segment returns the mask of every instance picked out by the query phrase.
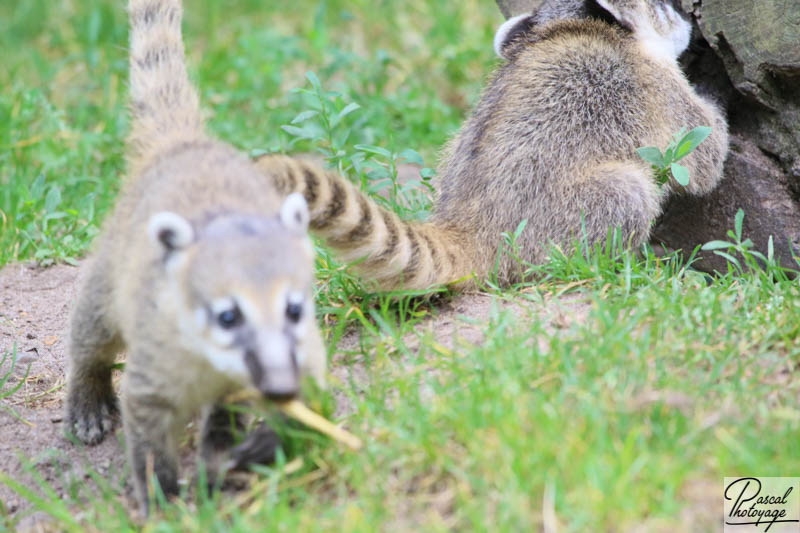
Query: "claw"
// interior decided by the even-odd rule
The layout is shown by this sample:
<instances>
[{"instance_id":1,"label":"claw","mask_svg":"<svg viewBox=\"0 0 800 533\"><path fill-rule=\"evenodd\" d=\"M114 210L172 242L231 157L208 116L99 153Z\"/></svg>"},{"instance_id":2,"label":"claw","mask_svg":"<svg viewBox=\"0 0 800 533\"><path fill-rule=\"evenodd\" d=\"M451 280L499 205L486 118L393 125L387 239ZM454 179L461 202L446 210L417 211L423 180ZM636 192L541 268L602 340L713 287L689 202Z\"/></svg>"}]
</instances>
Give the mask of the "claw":
<instances>
[{"instance_id":1,"label":"claw","mask_svg":"<svg viewBox=\"0 0 800 533\"><path fill-rule=\"evenodd\" d=\"M85 444L90 445L95 445L101 442L108 433L113 429L117 410L113 401L107 401L100 404L89 405L82 408L70 408L70 412L68 430L70 430L75 437Z\"/></svg>"}]
</instances>

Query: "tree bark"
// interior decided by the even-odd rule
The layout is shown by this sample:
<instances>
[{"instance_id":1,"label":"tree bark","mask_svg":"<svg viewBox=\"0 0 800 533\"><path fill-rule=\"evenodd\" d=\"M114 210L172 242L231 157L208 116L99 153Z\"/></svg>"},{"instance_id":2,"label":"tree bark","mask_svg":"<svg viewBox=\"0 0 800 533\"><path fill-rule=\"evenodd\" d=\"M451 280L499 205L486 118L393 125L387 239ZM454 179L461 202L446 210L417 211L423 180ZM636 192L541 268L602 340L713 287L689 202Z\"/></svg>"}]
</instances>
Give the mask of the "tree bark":
<instances>
[{"instance_id":1,"label":"tree bark","mask_svg":"<svg viewBox=\"0 0 800 533\"><path fill-rule=\"evenodd\" d=\"M734 218L739 209L745 210L744 236L753 240L756 249L766 254L769 238L773 238L775 255L783 266L799 268L793 256L800 255L800 0L681 0L682 9L694 19L693 42L680 60L685 72L698 91L719 101L727 110L731 136L731 146L725 168L724 179L715 191L704 197L676 197L671 199L653 231L653 242L689 252L697 246L713 240L728 240L727 231L734 228ZM505 17L533 11L543 0L496 0ZM712 253L701 253L695 267L709 272L726 269L725 260Z\"/></svg>"}]
</instances>

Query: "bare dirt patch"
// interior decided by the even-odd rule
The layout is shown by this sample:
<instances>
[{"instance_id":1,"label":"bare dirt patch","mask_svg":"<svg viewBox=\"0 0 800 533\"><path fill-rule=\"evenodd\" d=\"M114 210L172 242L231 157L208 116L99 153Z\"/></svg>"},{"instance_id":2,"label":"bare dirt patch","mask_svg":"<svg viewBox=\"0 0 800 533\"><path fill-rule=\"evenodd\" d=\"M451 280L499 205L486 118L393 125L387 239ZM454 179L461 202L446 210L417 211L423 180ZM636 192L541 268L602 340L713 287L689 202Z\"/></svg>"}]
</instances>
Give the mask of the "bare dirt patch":
<instances>
[{"instance_id":1,"label":"bare dirt patch","mask_svg":"<svg viewBox=\"0 0 800 533\"><path fill-rule=\"evenodd\" d=\"M16 349L18 360L12 381L25 380L19 391L1 403L0 415L0 471L20 482L35 487L35 481L23 465L31 463L40 477L61 496L69 489L70 484L87 478L86 470L91 469L115 483L126 470L125 459L119 436L108 438L97 447L76 446L64 437L62 419L66 357L67 320L75 295L80 268L65 265L43 268L30 265L11 265L0 271L0 354ZM560 298L540 305L522 299L506 300L484 294L469 294L456 297L436 310L435 317L423 323L417 331L432 334L438 343L450 349L483 343L485 326L496 311L509 311L522 320L518 322L524 325L527 320L544 320L548 328L562 328L585 317L591 304L574 298ZM331 356L330 369L335 381L346 383L352 380L359 386L367 387L370 382L364 366L350 357L346 365L340 364L343 353L359 351L359 331L350 331L340 342L336 353ZM12 516L30 505L6 485L0 483L0 501ZM339 416L350 412L346 397L337 394ZM407 346L414 351L419 342L418 336L407 336ZM24 522L29 525L36 519L35 515ZM7 362L0 375L8 371ZM18 416L12 415L8 408L13 409Z\"/></svg>"},{"instance_id":2,"label":"bare dirt patch","mask_svg":"<svg viewBox=\"0 0 800 533\"><path fill-rule=\"evenodd\" d=\"M61 265L45 269L30 265L19 264L0 269L0 354L9 354L16 350L17 358L16 367L7 387L24 380L20 389L12 396L0 401L0 471L18 481L31 485L36 483L23 467L25 462L32 462L37 473L61 495L72 479L82 479L88 465L102 475L121 471L123 460L118 441L113 438L91 449L82 449L67 441L62 434L62 401L64 388L67 317L75 294L79 268ZM4 484L0 484L0 500L8 513L13 514L27 506L23 499ZM0 371L3 376L10 370L10 358Z\"/></svg>"}]
</instances>

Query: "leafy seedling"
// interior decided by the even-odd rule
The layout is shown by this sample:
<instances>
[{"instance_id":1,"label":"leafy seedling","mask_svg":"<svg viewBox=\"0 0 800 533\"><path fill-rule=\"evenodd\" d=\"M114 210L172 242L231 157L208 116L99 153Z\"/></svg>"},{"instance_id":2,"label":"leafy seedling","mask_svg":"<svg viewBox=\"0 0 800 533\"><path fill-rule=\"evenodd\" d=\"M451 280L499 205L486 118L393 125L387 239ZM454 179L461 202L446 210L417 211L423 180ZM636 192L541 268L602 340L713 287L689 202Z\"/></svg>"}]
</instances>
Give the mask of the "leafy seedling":
<instances>
[{"instance_id":1,"label":"leafy seedling","mask_svg":"<svg viewBox=\"0 0 800 533\"><path fill-rule=\"evenodd\" d=\"M677 163L696 149L712 132L712 128L705 126L699 126L686 133L686 127L677 132L663 154L658 147L642 147L637 149L637 153L642 159L651 164L656 174L656 179L661 187L673 177L681 186L686 187L689 183L689 169Z\"/></svg>"}]
</instances>

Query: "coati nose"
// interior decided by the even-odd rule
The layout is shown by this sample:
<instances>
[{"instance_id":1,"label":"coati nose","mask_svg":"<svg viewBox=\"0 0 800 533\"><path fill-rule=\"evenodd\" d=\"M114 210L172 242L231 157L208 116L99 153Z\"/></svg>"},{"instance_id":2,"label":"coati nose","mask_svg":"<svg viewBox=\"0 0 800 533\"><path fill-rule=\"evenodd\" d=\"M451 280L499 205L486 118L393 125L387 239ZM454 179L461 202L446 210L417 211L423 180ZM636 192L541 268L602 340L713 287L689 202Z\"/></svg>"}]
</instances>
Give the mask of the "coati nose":
<instances>
[{"instance_id":1,"label":"coati nose","mask_svg":"<svg viewBox=\"0 0 800 533\"><path fill-rule=\"evenodd\" d=\"M285 394L281 393L265 393L265 397L271 401L279 403L284 403L295 398L297 395L297 391Z\"/></svg>"},{"instance_id":2,"label":"coati nose","mask_svg":"<svg viewBox=\"0 0 800 533\"><path fill-rule=\"evenodd\" d=\"M264 365L255 350L248 350L245 354L245 364L250 372L253 385L267 398L274 401L285 401L295 398L299 392L300 384L299 373L294 352L290 351L280 364L276 364L275 357L267 358L268 363Z\"/></svg>"},{"instance_id":3,"label":"coati nose","mask_svg":"<svg viewBox=\"0 0 800 533\"><path fill-rule=\"evenodd\" d=\"M299 393L299 382L296 367L288 368L267 368L259 389L268 399L275 401L286 401L294 398Z\"/></svg>"}]
</instances>

